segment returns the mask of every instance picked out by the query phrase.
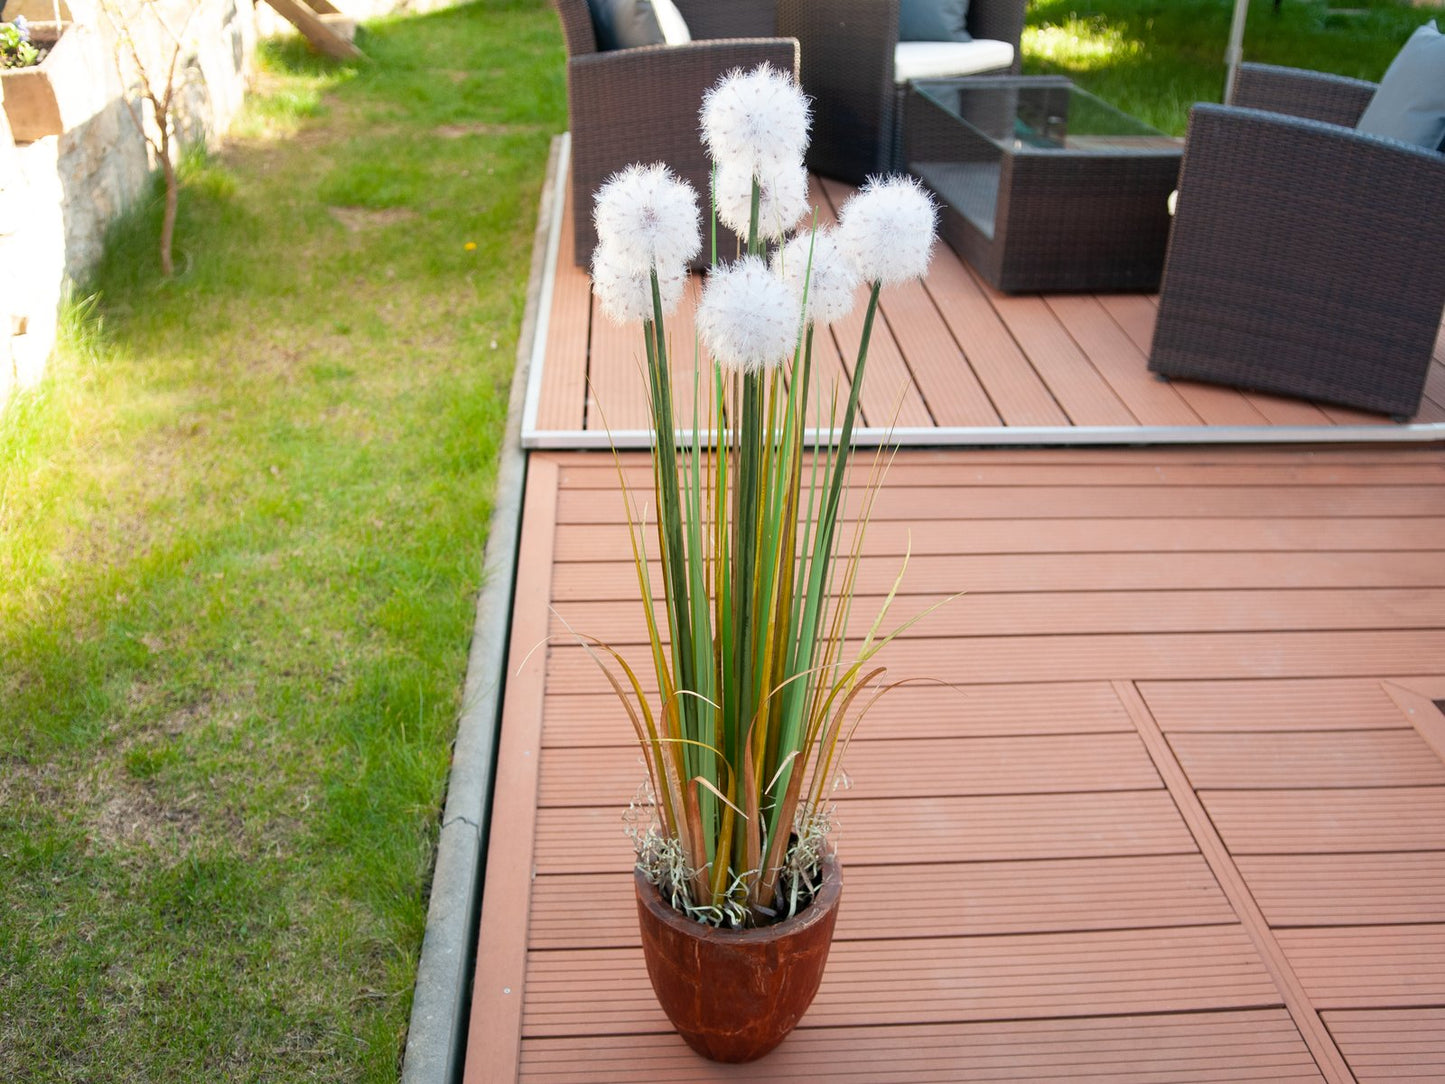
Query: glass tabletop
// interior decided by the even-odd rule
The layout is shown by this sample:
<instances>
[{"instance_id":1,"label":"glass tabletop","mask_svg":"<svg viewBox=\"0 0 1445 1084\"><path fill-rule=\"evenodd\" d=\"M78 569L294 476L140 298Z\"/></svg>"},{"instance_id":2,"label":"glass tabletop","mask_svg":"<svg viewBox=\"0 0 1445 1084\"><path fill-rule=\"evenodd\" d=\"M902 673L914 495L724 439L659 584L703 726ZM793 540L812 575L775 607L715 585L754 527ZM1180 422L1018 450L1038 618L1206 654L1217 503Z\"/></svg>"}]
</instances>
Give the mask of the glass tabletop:
<instances>
[{"instance_id":1,"label":"glass tabletop","mask_svg":"<svg viewBox=\"0 0 1445 1084\"><path fill-rule=\"evenodd\" d=\"M957 80L921 80L913 83L913 90L1004 151L1015 154L1054 154L1062 152L1123 154L1155 152L1178 143L1172 138L1059 77L994 77Z\"/></svg>"}]
</instances>

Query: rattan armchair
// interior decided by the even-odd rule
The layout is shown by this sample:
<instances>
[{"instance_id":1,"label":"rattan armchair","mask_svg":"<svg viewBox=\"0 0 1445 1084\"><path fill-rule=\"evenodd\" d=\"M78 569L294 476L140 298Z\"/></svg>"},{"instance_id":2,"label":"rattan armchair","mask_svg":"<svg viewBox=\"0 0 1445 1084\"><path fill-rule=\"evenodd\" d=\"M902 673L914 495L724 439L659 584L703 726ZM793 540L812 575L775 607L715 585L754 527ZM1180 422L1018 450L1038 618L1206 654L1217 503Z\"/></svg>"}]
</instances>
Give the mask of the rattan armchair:
<instances>
[{"instance_id":1,"label":"rattan armchair","mask_svg":"<svg viewBox=\"0 0 1445 1084\"><path fill-rule=\"evenodd\" d=\"M676 0L694 39L691 44L599 51L586 0L555 0L566 40L575 261L587 264L597 241L592 221L592 195L609 175L632 163L664 162L696 188L705 207L710 180L710 164L700 140L698 112L704 92L729 70L768 62L797 76L798 42L773 36L774 0Z\"/></svg>"},{"instance_id":2,"label":"rattan armchair","mask_svg":"<svg viewBox=\"0 0 1445 1084\"><path fill-rule=\"evenodd\" d=\"M1352 127L1374 93L1376 84L1272 66L1242 65L1232 106L1196 105L1191 113L1149 367L1158 374L1280 393L1405 417L1417 413L1445 305L1445 218L1439 211L1445 188L1445 154L1355 131Z\"/></svg>"},{"instance_id":3,"label":"rattan armchair","mask_svg":"<svg viewBox=\"0 0 1445 1084\"><path fill-rule=\"evenodd\" d=\"M813 98L814 122L807 165L815 172L859 184L869 175L901 168L901 115L906 87L895 84L894 57L898 42L899 0L777 0L777 32L797 38L801 45L801 80L804 91ZM1024 20L1025 0L970 0L966 28L974 38L1008 42L1014 49L1013 65L999 73L1019 72L1019 46Z\"/></svg>"}]
</instances>

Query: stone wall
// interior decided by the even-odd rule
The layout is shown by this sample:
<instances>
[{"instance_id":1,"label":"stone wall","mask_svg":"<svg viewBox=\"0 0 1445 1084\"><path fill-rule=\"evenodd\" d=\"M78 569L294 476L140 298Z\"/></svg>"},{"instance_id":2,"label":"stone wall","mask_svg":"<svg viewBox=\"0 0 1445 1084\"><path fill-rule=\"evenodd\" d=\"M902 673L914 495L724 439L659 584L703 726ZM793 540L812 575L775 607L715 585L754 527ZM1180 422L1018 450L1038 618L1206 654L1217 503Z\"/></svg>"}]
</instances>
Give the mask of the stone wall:
<instances>
[{"instance_id":1,"label":"stone wall","mask_svg":"<svg viewBox=\"0 0 1445 1084\"><path fill-rule=\"evenodd\" d=\"M145 69L162 73L175 40L183 42L178 82L183 88L176 128L185 142L216 141L239 111L254 73L258 38L290 27L259 0L163 0L153 8L140 0L58 0L59 15L66 29L68 62L80 79L66 84L63 133L17 144L0 106L0 406L15 389L38 381L55 341L56 315L67 283L84 281L101 256L107 226L147 191L156 161L135 122L154 124L141 100L139 74L120 28L125 28ZM444 7L456 0L344 0L336 6L355 18ZM57 0L6 0L4 19L22 15L33 22L54 23Z\"/></svg>"}]
</instances>

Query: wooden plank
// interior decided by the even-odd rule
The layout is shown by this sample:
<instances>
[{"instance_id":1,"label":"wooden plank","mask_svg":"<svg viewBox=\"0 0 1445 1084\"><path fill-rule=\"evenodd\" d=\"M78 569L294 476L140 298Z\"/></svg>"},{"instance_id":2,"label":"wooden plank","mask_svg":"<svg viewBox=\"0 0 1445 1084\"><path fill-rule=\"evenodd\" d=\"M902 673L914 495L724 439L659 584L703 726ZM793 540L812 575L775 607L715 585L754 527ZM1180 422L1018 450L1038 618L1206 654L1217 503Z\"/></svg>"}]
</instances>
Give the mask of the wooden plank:
<instances>
[{"instance_id":1,"label":"wooden plank","mask_svg":"<svg viewBox=\"0 0 1445 1084\"><path fill-rule=\"evenodd\" d=\"M841 941L888 937L963 936L1231 924L1236 919L1207 865L1197 854L1099 859L871 866L850 863L846 871L846 906L840 909L836 938ZM539 876L533 890L529 943L539 949L619 947L639 944L631 870L621 867L604 874Z\"/></svg>"},{"instance_id":2,"label":"wooden plank","mask_svg":"<svg viewBox=\"0 0 1445 1084\"><path fill-rule=\"evenodd\" d=\"M1445 563L1441 551L1392 553L1360 551L1315 553L1047 554L919 555L908 560L884 557L860 562L855 592L859 596L886 596L903 575L901 589L910 594L955 594L962 591L1015 592L1068 592L1084 583L1099 591L1326 589L1335 587L1396 589L1445 587ZM631 561L600 562L557 565L553 585L555 601L638 598L635 567ZM649 562L653 583L659 583L660 563Z\"/></svg>"},{"instance_id":3,"label":"wooden plank","mask_svg":"<svg viewBox=\"0 0 1445 1084\"><path fill-rule=\"evenodd\" d=\"M1445 924L1418 924L1414 925L1281 930L1276 934L1314 1002L1323 1009L1428 1007L1437 1009L1445 1004Z\"/></svg>"},{"instance_id":4,"label":"wooden plank","mask_svg":"<svg viewBox=\"0 0 1445 1084\"><path fill-rule=\"evenodd\" d=\"M1154 518L1176 515L1195 517L1286 516L1439 517L1445 509L1445 498L1437 487L1395 485L1311 487L1228 486L1147 488L1139 486L1095 486L1081 473L1074 485L970 488L958 485L905 487L885 485L873 506L873 520L956 520L963 512L969 519ZM616 493L599 490L566 490L559 504L559 522L623 522L623 512Z\"/></svg>"},{"instance_id":5,"label":"wooden plank","mask_svg":"<svg viewBox=\"0 0 1445 1084\"><path fill-rule=\"evenodd\" d=\"M509 648L509 676L502 711L495 787L473 987L464 1084L497 1084L512 1079L521 1029L529 904L542 708L542 684L540 667L516 674L516 666L543 634L546 626L546 575L549 564L556 481L555 465L544 457L535 457L529 467L523 513L516 596Z\"/></svg>"},{"instance_id":6,"label":"wooden plank","mask_svg":"<svg viewBox=\"0 0 1445 1084\"><path fill-rule=\"evenodd\" d=\"M880 701L869 716L865 731L896 738L933 738L957 736L1068 735L1133 730L1129 720L1107 683L1059 683L1047 684L991 685L956 687L923 684L898 688ZM570 692L547 697L544 742L550 745L632 745L633 734L611 691L583 694Z\"/></svg>"},{"instance_id":7,"label":"wooden plank","mask_svg":"<svg viewBox=\"0 0 1445 1084\"><path fill-rule=\"evenodd\" d=\"M920 639L896 642L883 649L874 661L889 668L890 678L938 679L969 686L989 682L1093 681L1132 677L1143 681L1391 675L1410 675L1430 671L1445 654L1445 630L1268 633L1106 634L1079 636L1022 636L983 638L968 641ZM549 674L549 692L604 692L606 681L580 648L554 648L555 665ZM656 681L639 672L643 688L653 693ZM646 658L634 654L632 664L642 666Z\"/></svg>"},{"instance_id":8,"label":"wooden plank","mask_svg":"<svg viewBox=\"0 0 1445 1084\"><path fill-rule=\"evenodd\" d=\"M585 271L573 264L574 233L572 203L572 184L566 183L560 230L558 256L544 350L536 424L538 430L581 430L585 423L587 362L591 315L590 279Z\"/></svg>"},{"instance_id":9,"label":"wooden plank","mask_svg":"<svg viewBox=\"0 0 1445 1084\"><path fill-rule=\"evenodd\" d=\"M313 8L296 0L267 0L272 7L295 26L317 51L331 57L344 60L361 59L365 55L353 43L334 31Z\"/></svg>"},{"instance_id":10,"label":"wooden plank","mask_svg":"<svg viewBox=\"0 0 1445 1084\"><path fill-rule=\"evenodd\" d=\"M838 824L843 862L871 865L1181 854L1194 853L1195 846L1168 797L1161 791L1042 795L840 801ZM630 865L631 843L623 833L622 809L613 807L540 809L537 823L536 868L539 873L601 873Z\"/></svg>"},{"instance_id":11,"label":"wooden plank","mask_svg":"<svg viewBox=\"0 0 1445 1084\"><path fill-rule=\"evenodd\" d=\"M1398 708L1375 679L1324 679L1303 680L1142 683L1138 688L1163 729L1172 736L1179 731L1214 731L1231 732L1257 730L1309 731L1327 729L1399 728L1404 720Z\"/></svg>"},{"instance_id":12,"label":"wooden plank","mask_svg":"<svg viewBox=\"0 0 1445 1084\"><path fill-rule=\"evenodd\" d=\"M1147 372L1146 362L1141 353L1093 297L1085 295L1051 295L1046 298L1047 304L1113 391L1143 425L1199 426L1203 421L1173 384L1160 381Z\"/></svg>"},{"instance_id":13,"label":"wooden plank","mask_svg":"<svg viewBox=\"0 0 1445 1084\"><path fill-rule=\"evenodd\" d=\"M1006 425L1068 425L1067 416L993 308L980 282L950 250L944 248L936 255L925 286L948 325Z\"/></svg>"},{"instance_id":14,"label":"wooden plank","mask_svg":"<svg viewBox=\"0 0 1445 1084\"><path fill-rule=\"evenodd\" d=\"M1200 791L1200 797L1233 854L1240 855L1421 851L1439 848L1445 839L1445 786L1389 789L1350 789L1270 791Z\"/></svg>"},{"instance_id":15,"label":"wooden plank","mask_svg":"<svg viewBox=\"0 0 1445 1084\"><path fill-rule=\"evenodd\" d=\"M1408 1081L1417 1083L1445 1079L1445 1007L1424 1009L1397 1009L1326 1012L1325 1018L1360 1081Z\"/></svg>"},{"instance_id":16,"label":"wooden plank","mask_svg":"<svg viewBox=\"0 0 1445 1084\"><path fill-rule=\"evenodd\" d=\"M1271 1008L1281 1001L1249 941L1238 926L1208 926L1161 930L834 943L819 994L805 1018L810 1027L842 1027L1146 1013ZM640 950L601 950L536 953L529 960L524 1035L553 1037L616 1033L653 1034L669 1027L648 986Z\"/></svg>"},{"instance_id":17,"label":"wooden plank","mask_svg":"<svg viewBox=\"0 0 1445 1084\"><path fill-rule=\"evenodd\" d=\"M1089 361L1042 298L1028 295L1011 296L992 291L988 295L990 303L1074 426L1130 426L1140 423Z\"/></svg>"},{"instance_id":18,"label":"wooden plank","mask_svg":"<svg viewBox=\"0 0 1445 1084\"><path fill-rule=\"evenodd\" d=\"M1246 395L1237 389L1176 380L1176 389L1207 424L1257 426L1266 424L1267 419L1254 406ZM1151 348L1157 309L1146 296L1135 294L1099 294L1095 299L1118 325L1138 351L1141 365L1146 365Z\"/></svg>"},{"instance_id":19,"label":"wooden plank","mask_svg":"<svg viewBox=\"0 0 1445 1084\"><path fill-rule=\"evenodd\" d=\"M532 1039L524 1042L520 1076L525 1080L671 1084L758 1080L761 1072L775 1080L888 1084L1018 1081L1082 1084L1195 1084L1199 1081L1309 1082L1322 1079L1287 1015L1278 1009L1222 1013L1059 1019L881 1027L811 1028L807 1020L763 1065L723 1066L696 1058L675 1035Z\"/></svg>"},{"instance_id":20,"label":"wooden plank","mask_svg":"<svg viewBox=\"0 0 1445 1084\"><path fill-rule=\"evenodd\" d=\"M1041 592L1032 594L968 594L954 600L948 595L910 594L895 598L888 623L902 623L938 606L901 635L905 640L946 636L1048 635L1111 632L1261 631L1299 629L1375 629L1387 624L1395 628L1435 628L1445 624L1445 589L1326 589L1218 591ZM597 602L570 602L552 618L551 634L561 642L570 636L569 626L617 647L646 641L646 628L640 604L634 600ZM874 606L857 605L850 615L849 637L862 638L875 618ZM654 607L661 621L661 601Z\"/></svg>"},{"instance_id":21,"label":"wooden plank","mask_svg":"<svg viewBox=\"0 0 1445 1084\"><path fill-rule=\"evenodd\" d=\"M1135 735L1118 733L1079 735L1064 743L1054 736L961 738L931 741L924 759L915 740L890 738L866 724L849 747L845 762L847 798L852 799L1145 790L1162 785ZM644 775L635 746L548 748L542 764L539 803L544 806L593 805L602 800L625 806Z\"/></svg>"},{"instance_id":22,"label":"wooden plank","mask_svg":"<svg viewBox=\"0 0 1445 1084\"><path fill-rule=\"evenodd\" d=\"M1227 840L1170 750L1164 732L1134 685L1117 681L1114 689L1132 718L1182 818L1241 921L1243 933L1250 939L1324 1076L1332 1082L1353 1081L1351 1073L1310 1000L1306 986L1297 973L1233 861Z\"/></svg>"},{"instance_id":23,"label":"wooden plank","mask_svg":"<svg viewBox=\"0 0 1445 1084\"><path fill-rule=\"evenodd\" d=\"M1275 927L1445 922L1445 850L1393 853L1239 856L1234 859L1268 920Z\"/></svg>"},{"instance_id":24,"label":"wooden plank","mask_svg":"<svg viewBox=\"0 0 1445 1084\"><path fill-rule=\"evenodd\" d=\"M1288 731L1244 733L1184 732L1171 735L1170 745L1197 789L1373 787L1403 787L1445 784L1445 765L1414 730L1403 728L1395 730L1324 731L1310 732Z\"/></svg>"},{"instance_id":25,"label":"wooden plank","mask_svg":"<svg viewBox=\"0 0 1445 1084\"><path fill-rule=\"evenodd\" d=\"M1037 520L941 520L917 523L897 520L871 522L861 550L868 557L934 554L1199 552L1367 550L1373 551L1440 550L1445 533L1445 517L1422 517L1408 520L1380 518L1337 519L1197 518L1136 519L1123 526L1111 520L1065 519ZM559 563L600 560L629 561L632 549L620 524L565 524L558 527L556 559Z\"/></svg>"}]
</instances>

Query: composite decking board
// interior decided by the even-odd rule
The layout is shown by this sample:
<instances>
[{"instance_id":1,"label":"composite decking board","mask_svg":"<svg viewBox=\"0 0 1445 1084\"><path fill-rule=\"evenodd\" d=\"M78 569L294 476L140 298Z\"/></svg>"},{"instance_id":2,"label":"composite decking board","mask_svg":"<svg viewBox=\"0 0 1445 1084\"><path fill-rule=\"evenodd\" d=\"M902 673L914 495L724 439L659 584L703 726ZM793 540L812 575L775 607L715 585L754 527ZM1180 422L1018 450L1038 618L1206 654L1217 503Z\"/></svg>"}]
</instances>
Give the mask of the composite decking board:
<instances>
[{"instance_id":1,"label":"composite decking board","mask_svg":"<svg viewBox=\"0 0 1445 1084\"><path fill-rule=\"evenodd\" d=\"M1420 1009L1329 1010L1323 1016L1361 1082L1398 1081L1420 1084L1445 1079L1445 1007Z\"/></svg>"},{"instance_id":2,"label":"composite decking board","mask_svg":"<svg viewBox=\"0 0 1445 1084\"><path fill-rule=\"evenodd\" d=\"M1321 1010L1363 1008L1445 1008L1445 924L1419 924L1415 925L1283 929L1275 933L1314 1002Z\"/></svg>"},{"instance_id":3,"label":"composite decking board","mask_svg":"<svg viewBox=\"0 0 1445 1084\"><path fill-rule=\"evenodd\" d=\"M562 211L557 267L543 359L536 423L538 429L580 430L585 425L586 375L591 315L590 282L587 276L573 267L571 255L574 241L571 187L568 183Z\"/></svg>"},{"instance_id":4,"label":"composite decking board","mask_svg":"<svg viewBox=\"0 0 1445 1084\"><path fill-rule=\"evenodd\" d=\"M920 799L838 800L845 860L877 865L1022 859L1130 856L1194 853L1195 846L1166 793L1151 791ZM536 872L604 872L626 862L632 844L623 833L623 808L611 807L540 809L537 816Z\"/></svg>"},{"instance_id":5,"label":"composite decking board","mask_svg":"<svg viewBox=\"0 0 1445 1084\"><path fill-rule=\"evenodd\" d=\"M886 483L873 505L872 520L956 520L962 514L983 519L1152 518L1175 515L1198 517L1281 516L1318 517L1440 516L1444 500L1437 487L1411 485L1284 487L1256 486L1170 487L1151 490L1138 486L1057 485L952 489L946 486L890 487ZM625 510L618 495L601 490L569 490L559 500L559 523L625 522Z\"/></svg>"},{"instance_id":6,"label":"composite decking board","mask_svg":"<svg viewBox=\"0 0 1445 1084\"><path fill-rule=\"evenodd\" d=\"M1068 415L1032 365L967 268L947 249L937 255L925 286L1001 418L1006 425L1068 426Z\"/></svg>"},{"instance_id":7,"label":"composite decking board","mask_svg":"<svg viewBox=\"0 0 1445 1084\"><path fill-rule=\"evenodd\" d=\"M871 521L861 550L865 556L951 554L1254 551L1303 552L1341 550L1387 551L1440 550L1445 536L1445 517L1435 516L1403 521L1396 519L1268 519L1134 519L1125 528L1111 520L1064 519L1020 521L940 520L914 524L903 521ZM556 558L558 563L632 559L632 552L626 530L612 524L565 524L558 527Z\"/></svg>"},{"instance_id":8,"label":"composite decking board","mask_svg":"<svg viewBox=\"0 0 1445 1084\"><path fill-rule=\"evenodd\" d=\"M1350 1079L1312 995L1328 1009L1330 1028L1377 1005L1440 1005L1445 783L1400 784L1429 775L1410 727L1445 696L1444 645L1431 622L1442 588L1428 574L1370 589L1353 576L1301 590L1275 584L1212 599L1205 583L1132 596L1143 608L1176 599L1193 631L1158 634L1159 617L1127 635L1086 626L1126 620L1122 594L1079 590L1076 583L1052 596L1027 587L979 595L1002 624L1009 606L1051 601L1068 610L1054 619L1090 634L980 635L951 614L943 630L910 641L911 664L965 687L902 688L867 721L849 758L854 790L838 795L839 843L848 873L840 940L817 1008L763 1071L811 1043L812 1079L967 1080L958 1053L979 1069L981 1079ZM605 1017L611 1004L659 1021L651 1034L589 1035L567 1051L567 1041L510 1033L528 1080L749 1079L699 1062L666 1032L631 941L630 842L623 831L623 808L604 793L592 805L536 809L531 862L488 871L488 893L522 891L510 905L513 939L531 925L527 964L533 970L511 991L531 1002L572 998L579 1019ZM1435 494L1435 511L1416 517L1396 506L1367 515L1350 499L1311 518L1343 515L1352 533L1312 542L1300 521L1284 524L1267 547L1281 556L1299 543L1299 560L1378 554L1377 562L1438 556L1427 531L1440 525L1440 456L1373 449L1357 458L1284 450L1172 455L1153 451L1087 456L904 453L928 500L962 485L968 497L945 524L965 536L978 512L971 499L981 491L1012 492L1012 467L1058 471L1049 485L1021 487L1046 503L1089 492L1092 466L1114 476L1113 486L1154 497L1171 488L1192 498L1226 489L1268 492L1275 508L1190 523L1214 532L1215 557L1254 561L1255 546L1230 541L1222 518L1252 530L1302 490ZM530 697L543 776L614 770L570 752L586 746L626 748L628 726L604 684L571 681L568 645L535 652L513 684ZM1020 768L1030 755L1058 787L1088 786L1101 745L1142 737L1167 788L1017 793L1039 783ZM920 736L954 735L927 748L945 753L919 770L1009 792L947 798L867 797ZM534 456L552 467L561 489L551 509L575 495L573 484L602 490L609 458ZM1205 632L1264 619L1245 616L1248 597L1276 605L1298 633ZM1169 510L1104 523L1085 511L1076 517L1102 540L1110 527L1165 523ZM1148 1036L1156 1023L1224 1029L1160 1046ZM1018 1039L981 1063L960 1046L1002 1030ZM1013 536L1071 521L1054 507L1026 522L991 522ZM1055 1047L1036 1037L1052 1028L1102 1029L1099 1040ZM1349 621L1339 603L1377 606L1378 630L1361 617L1355 633L1320 626ZM599 576L591 599L580 600L590 614L621 613L637 604L594 597L613 589ZM518 587L545 630L549 589ZM592 560L582 547L560 564L602 571L626 562ZM943 1011L980 1023L925 1024L941 990ZM1349 838L1344 852L1316 849L1303 836ZM900 897L909 901L886 937L874 934ZM1121 472L1158 470L1153 484L1118 484ZM1004 533L980 556L1018 557ZM586 543L556 526L556 555ZM1065 681L1084 661L1116 672ZM1049 620L1043 609L1016 609L1022 627ZM1145 563L1157 552L1140 541L1119 548ZM1262 832L1295 853L1252 850ZM535 983L537 965L554 965L561 984ZM625 939L595 937L578 926L619 927ZM1253 1045L1259 1021L1274 1020L1273 1037ZM516 831L520 822L499 804L493 819ZM478 974L479 991L495 999L494 974ZM896 565L897 553L869 555L864 565ZM500 780L519 777L515 763L497 765ZM1257 471L1269 484L1250 487L1241 478ZM494 1079L513 1079L512 1062L497 1067ZM934 556L949 554L942 525Z\"/></svg>"},{"instance_id":9,"label":"composite decking board","mask_svg":"<svg viewBox=\"0 0 1445 1084\"><path fill-rule=\"evenodd\" d=\"M1137 632L1179 633L1202 628L1212 631L1274 631L1305 628L1316 630L1445 627L1445 589L1336 589L1219 591L1042 592L1026 594L987 594L974 591L954 600L949 595L901 595L891 604L889 624L900 624L937 606L899 636L906 640L944 636L1032 635ZM594 603L570 602L552 616L551 633L561 643L574 629L616 646L646 642L647 632L640 604L633 600ZM877 606L859 602L850 614L849 637L862 637L873 622ZM660 623L664 612L659 600L654 609Z\"/></svg>"},{"instance_id":10,"label":"composite decking board","mask_svg":"<svg viewBox=\"0 0 1445 1084\"><path fill-rule=\"evenodd\" d=\"M836 937L841 940L966 936L1232 924L1237 919L1207 866L1197 854L1099 859L981 862L952 865L870 866L849 859L845 875L847 905L840 909ZM534 885L529 936L531 945L537 949L616 947L639 944L631 871L622 868L593 875L556 874L539 876Z\"/></svg>"},{"instance_id":11,"label":"composite decking board","mask_svg":"<svg viewBox=\"0 0 1445 1084\"><path fill-rule=\"evenodd\" d=\"M1165 732L1274 730L1307 731L1326 729L1397 728L1407 723L1404 716L1377 679L1370 678L1321 678L1304 680L1250 680L1158 682L1140 682L1140 691Z\"/></svg>"},{"instance_id":12,"label":"composite decking board","mask_svg":"<svg viewBox=\"0 0 1445 1084\"><path fill-rule=\"evenodd\" d=\"M503 703L496 754L497 771L478 934L464 1084L486 1084L508 1080L517 1054L523 1010L521 994L525 971L530 872L533 864L536 779L542 717L542 684L540 672L510 674ZM530 557L519 562L516 577L516 596L509 642L509 660L522 657L545 631L546 575L555 520L552 507L556 489L556 465L543 459L529 466L520 536L521 551Z\"/></svg>"},{"instance_id":13,"label":"composite decking board","mask_svg":"<svg viewBox=\"0 0 1445 1084\"><path fill-rule=\"evenodd\" d=\"M963 688L932 685L917 685L898 688L882 699L869 714L865 729L895 738L919 738L960 736L1069 735L1116 731L1132 732L1131 722L1107 683L1062 683L1051 684L986 685ZM632 730L611 691L591 694L555 693L547 699L543 744L607 745L630 739Z\"/></svg>"},{"instance_id":14,"label":"composite decking board","mask_svg":"<svg viewBox=\"0 0 1445 1084\"><path fill-rule=\"evenodd\" d=\"M1397 853L1237 856L1234 860L1272 927L1445 922L1445 849Z\"/></svg>"},{"instance_id":15,"label":"composite decking board","mask_svg":"<svg viewBox=\"0 0 1445 1084\"><path fill-rule=\"evenodd\" d=\"M1445 842L1445 786L1310 790L1200 791L1200 797L1233 854L1248 855L1414 851L1438 850Z\"/></svg>"},{"instance_id":16,"label":"composite decking board","mask_svg":"<svg viewBox=\"0 0 1445 1084\"><path fill-rule=\"evenodd\" d=\"M857 596L887 595L896 585L902 594L932 594L977 591L992 593L1065 593L1086 584L1092 591L1328 589L1334 587L1397 589L1445 587L1445 550L1427 551L1367 551L1203 553L985 554L921 554L909 558L905 569L902 557L881 556L860 561L854 592ZM587 599L631 600L637 598L636 567L631 560L558 564L553 577L554 598L558 604ZM660 562L648 561L653 584L659 583Z\"/></svg>"},{"instance_id":17,"label":"composite decking board","mask_svg":"<svg viewBox=\"0 0 1445 1084\"><path fill-rule=\"evenodd\" d=\"M1134 415L1152 425L1200 426L1205 423L1182 395L1180 386L1159 381L1147 372L1144 357L1093 296L1085 295L1051 295L1046 298L1047 304L1091 362Z\"/></svg>"},{"instance_id":18,"label":"composite decking board","mask_svg":"<svg viewBox=\"0 0 1445 1084\"><path fill-rule=\"evenodd\" d=\"M935 425L965 427L1001 425L996 409L928 292L919 281L890 286L880 298L881 314L910 364L910 372L920 391Z\"/></svg>"},{"instance_id":19,"label":"composite decking board","mask_svg":"<svg viewBox=\"0 0 1445 1084\"><path fill-rule=\"evenodd\" d=\"M1229 733L1182 732L1172 735L1169 743L1197 789L1331 788L1336 787L1402 787L1445 784L1445 766L1415 730L1403 728L1395 730Z\"/></svg>"},{"instance_id":20,"label":"composite decking board","mask_svg":"<svg viewBox=\"0 0 1445 1084\"><path fill-rule=\"evenodd\" d=\"M1321 1078L1287 1014L1279 1010L1248 1010L1234 1012L1090 1019L1085 1018L883 1027L817 1028L805 1024L762 1065L729 1066L700 1061L673 1035L532 1039L523 1043L521 1078L525 1080L634 1082L638 1080L695 1084L759 1079L761 1072L777 1080L898 1082L1078 1081L1141 1084L1196 1084L1200 1081L1317 1081Z\"/></svg>"},{"instance_id":21,"label":"composite decking board","mask_svg":"<svg viewBox=\"0 0 1445 1084\"><path fill-rule=\"evenodd\" d=\"M923 759L916 741L885 737L886 732L865 722L849 746L847 765L847 796L851 799L1143 790L1162 785L1136 735L1120 733L1078 735L1066 744L1051 736L936 739ZM608 789L608 796L627 802L642 779L635 742L630 745L551 749L543 762L538 800L542 806L593 805L601 792L597 778L620 781Z\"/></svg>"},{"instance_id":22,"label":"composite decking board","mask_svg":"<svg viewBox=\"0 0 1445 1084\"><path fill-rule=\"evenodd\" d=\"M834 943L821 987L806 1019L812 1027L910 1024L1276 1007L1281 1000L1249 941L1236 925L1126 931ZM647 986L641 954L627 949L536 952L529 959L523 1036L591 1035L623 1030L640 1034L662 1031L670 1027Z\"/></svg>"}]
</instances>

